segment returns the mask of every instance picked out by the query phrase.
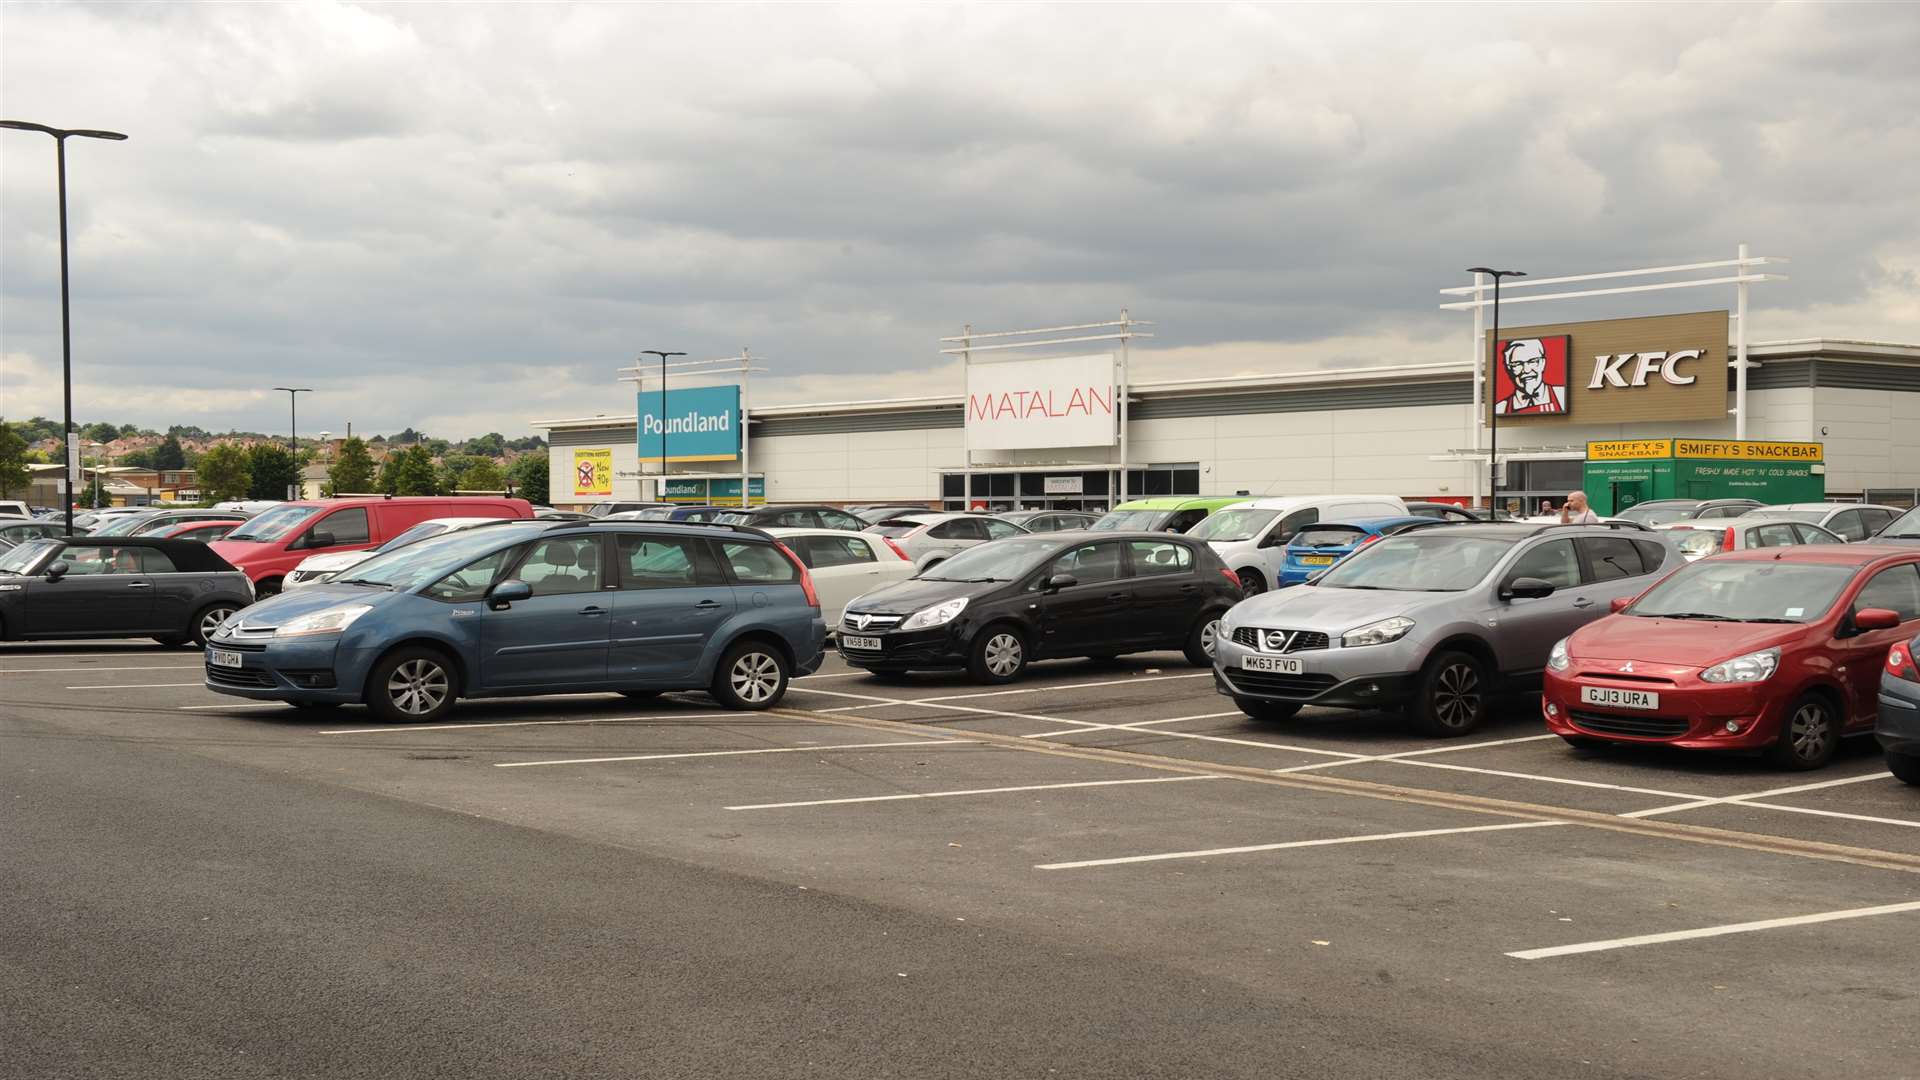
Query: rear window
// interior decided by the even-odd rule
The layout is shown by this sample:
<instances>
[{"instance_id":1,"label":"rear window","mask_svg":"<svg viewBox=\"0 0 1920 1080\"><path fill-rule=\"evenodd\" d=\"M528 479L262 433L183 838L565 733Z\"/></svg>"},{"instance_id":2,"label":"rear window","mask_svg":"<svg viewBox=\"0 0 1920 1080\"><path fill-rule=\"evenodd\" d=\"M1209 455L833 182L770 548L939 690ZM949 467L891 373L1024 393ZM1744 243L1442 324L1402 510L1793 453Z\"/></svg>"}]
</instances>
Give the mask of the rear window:
<instances>
[{"instance_id":1,"label":"rear window","mask_svg":"<svg viewBox=\"0 0 1920 1080\"><path fill-rule=\"evenodd\" d=\"M1687 557L1696 558L1721 553L1725 548L1726 529L1685 529L1675 531L1680 549Z\"/></svg>"},{"instance_id":2,"label":"rear window","mask_svg":"<svg viewBox=\"0 0 1920 1080\"><path fill-rule=\"evenodd\" d=\"M1310 548L1332 548L1347 547L1359 542L1365 535L1364 531L1356 527L1346 526L1313 526L1298 531L1291 542L1291 546Z\"/></svg>"},{"instance_id":3,"label":"rear window","mask_svg":"<svg viewBox=\"0 0 1920 1080\"><path fill-rule=\"evenodd\" d=\"M863 531L884 537L893 538L903 537L922 527L920 523L901 520L889 520L869 527Z\"/></svg>"},{"instance_id":4,"label":"rear window","mask_svg":"<svg viewBox=\"0 0 1920 1080\"><path fill-rule=\"evenodd\" d=\"M724 560L731 569L736 582L743 584L764 584L793 583L799 580L798 571L791 561L770 544L743 542L729 542L721 544Z\"/></svg>"}]
</instances>

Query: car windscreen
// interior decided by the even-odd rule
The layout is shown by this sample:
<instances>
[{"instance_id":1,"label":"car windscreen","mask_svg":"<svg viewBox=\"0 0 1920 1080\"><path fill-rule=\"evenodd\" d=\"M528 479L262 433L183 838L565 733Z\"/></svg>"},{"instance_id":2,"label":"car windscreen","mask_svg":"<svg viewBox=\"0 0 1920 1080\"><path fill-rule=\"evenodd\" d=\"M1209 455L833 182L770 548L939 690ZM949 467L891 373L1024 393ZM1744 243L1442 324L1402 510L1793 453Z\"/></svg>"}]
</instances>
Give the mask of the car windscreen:
<instances>
[{"instance_id":1,"label":"car windscreen","mask_svg":"<svg viewBox=\"0 0 1920 1080\"><path fill-rule=\"evenodd\" d=\"M140 514L118 515L108 519L98 528L93 530L91 536L107 536L130 535L142 527L156 515Z\"/></svg>"},{"instance_id":2,"label":"car windscreen","mask_svg":"<svg viewBox=\"0 0 1920 1080\"><path fill-rule=\"evenodd\" d=\"M1787 519L1818 524L1829 515L1830 511L1822 510L1788 510L1760 508L1745 512L1742 517L1777 519Z\"/></svg>"},{"instance_id":3,"label":"car windscreen","mask_svg":"<svg viewBox=\"0 0 1920 1080\"><path fill-rule=\"evenodd\" d=\"M1304 548L1338 548L1350 546L1361 541L1367 533L1357 527L1332 525L1310 527L1300 530L1290 542L1290 546Z\"/></svg>"},{"instance_id":4,"label":"car windscreen","mask_svg":"<svg viewBox=\"0 0 1920 1080\"><path fill-rule=\"evenodd\" d=\"M1437 532L1391 537L1364 547L1336 565L1317 580L1316 587L1417 592L1453 592L1465 590L1484 580L1511 548L1515 541L1480 537L1474 538L1441 535Z\"/></svg>"},{"instance_id":5,"label":"car windscreen","mask_svg":"<svg viewBox=\"0 0 1920 1080\"><path fill-rule=\"evenodd\" d=\"M1690 519L1693 515L1693 506L1689 504L1659 507L1637 506L1621 511L1614 516L1626 520L1649 526L1655 526Z\"/></svg>"},{"instance_id":6,"label":"car windscreen","mask_svg":"<svg viewBox=\"0 0 1920 1080\"><path fill-rule=\"evenodd\" d=\"M400 549L378 555L341 573L337 582L387 587L394 591L405 591L435 581L456 569L499 549L535 536L549 526L530 522L526 525L456 531L425 539Z\"/></svg>"},{"instance_id":7,"label":"car windscreen","mask_svg":"<svg viewBox=\"0 0 1920 1080\"><path fill-rule=\"evenodd\" d=\"M1735 560L1705 560L1689 565L1651 588L1623 612L1638 617L1690 618L1714 621L1807 623L1823 616L1859 569L1853 566Z\"/></svg>"},{"instance_id":8,"label":"car windscreen","mask_svg":"<svg viewBox=\"0 0 1920 1080\"><path fill-rule=\"evenodd\" d=\"M891 519L869 527L862 531L884 537L893 538L903 537L923 527L925 523L902 519Z\"/></svg>"},{"instance_id":9,"label":"car windscreen","mask_svg":"<svg viewBox=\"0 0 1920 1080\"><path fill-rule=\"evenodd\" d=\"M25 542L0 553L0 574L20 575L37 562L51 548L58 545L53 541L43 540Z\"/></svg>"},{"instance_id":10,"label":"car windscreen","mask_svg":"<svg viewBox=\"0 0 1920 1080\"><path fill-rule=\"evenodd\" d=\"M1038 537L1014 538L983 544L966 550L928 570L920 580L975 581L1013 581L1037 568L1040 562L1061 545L1057 540Z\"/></svg>"},{"instance_id":11,"label":"car windscreen","mask_svg":"<svg viewBox=\"0 0 1920 1080\"><path fill-rule=\"evenodd\" d=\"M1159 527L1170 515L1171 511L1157 510L1133 510L1129 511L1113 511L1097 520L1089 529L1097 531L1156 531Z\"/></svg>"},{"instance_id":12,"label":"car windscreen","mask_svg":"<svg viewBox=\"0 0 1920 1080\"><path fill-rule=\"evenodd\" d=\"M441 523L424 522L416 525L404 531L374 550L374 554L380 554L406 546L418 541L444 532L448 527Z\"/></svg>"},{"instance_id":13,"label":"car windscreen","mask_svg":"<svg viewBox=\"0 0 1920 1080\"><path fill-rule=\"evenodd\" d=\"M1881 538L1920 539L1920 507L1916 507L1897 518L1874 536Z\"/></svg>"},{"instance_id":14,"label":"car windscreen","mask_svg":"<svg viewBox=\"0 0 1920 1080\"><path fill-rule=\"evenodd\" d=\"M1678 545L1683 554L1691 558L1696 558L1717 554L1724 550L1727 528L1701 529L1688 528L1672 530L1676 537Z\"/></svg>"},{"instance_id":15,"label":"car windscreen","mask_svg":"<svg viewBox=\"0 0 1920 1080\"><path fill-rule=\"evenodd\" d=\"M1259 534L1262 529L1280 513L1276 510L1250 509L1227 509L1211 515L1189 530L1187 535L1206 541L1231 542L1248 540Z\"/></svg>"},{"instance_id":16,"label":"car windscreen","mask_svg":"<svg viewBox=\"0 0 1920 1080\"><path fill-rule=\"evenodd\" d=\"M285 505L272 509L250 519L223 539L238 541L267 542L281 538L320 513L325 508L318 506Z\"/></svg>"}]
</instances>

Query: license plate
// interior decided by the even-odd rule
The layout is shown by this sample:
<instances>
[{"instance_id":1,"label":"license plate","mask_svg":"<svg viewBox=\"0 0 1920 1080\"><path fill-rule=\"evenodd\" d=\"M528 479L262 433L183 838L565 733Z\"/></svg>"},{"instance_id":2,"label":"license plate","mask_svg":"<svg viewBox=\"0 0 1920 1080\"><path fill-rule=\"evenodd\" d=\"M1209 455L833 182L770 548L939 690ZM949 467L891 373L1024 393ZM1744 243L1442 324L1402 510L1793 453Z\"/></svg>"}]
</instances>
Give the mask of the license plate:
<instances>
[{"instance_id":1,"label":"license plate","mask_svg":"<svg viewBox=\"0 0 1920 1080\"><path fill-rule=\"evenodd\" d=\"M1324 566L1333 564L1335 560L1333 556L1302 556L1300 560L1303 565Z\"/></svg>"},{"instance_id":2,"label":"license plate","mask_svg":"<svg viewBox=\"0 0 1920 1080\"><path fill-rule=\"evenodd\" d=\"M1243 670L1283 674L1302 674L1305 670L1301 660L1292 658L1252 656L1246 656L1241 658L1241 666Z\"/></svg>"},{"instance_id":3,"label":"license plate","mask_svg":"<svg viewBox=\"0 0 1920 1080\"><path fill-rule=\"evenodd\" d=\"M1582 688L1582 701L1586 704L1631 709L1650 710L1659 709L1659 695L1653 692L1604 687L1586 686Z\"/></svg>"},{"instance_id":4,"label":"license plate","mask_svg":"<svg viewBox=\"0 0 1920 1080\"><path fill-rule=\"evenodd\" d=\"M850 649L872 651L881 651L883 646L880 638L872 637L843 635L840 640L843 647Z\"/></svg>"},{"instance_id":5,"label":"license plate","mask_svg":"<svg viewBox=\"0 0 1920 1080\"><path fill-rule=\"evenodd\" d=\"M206 660L209 665L231 668L241 668L243 664L242 654L236 651L217 649L207 649Z\"/></svg>"}]
</instances>

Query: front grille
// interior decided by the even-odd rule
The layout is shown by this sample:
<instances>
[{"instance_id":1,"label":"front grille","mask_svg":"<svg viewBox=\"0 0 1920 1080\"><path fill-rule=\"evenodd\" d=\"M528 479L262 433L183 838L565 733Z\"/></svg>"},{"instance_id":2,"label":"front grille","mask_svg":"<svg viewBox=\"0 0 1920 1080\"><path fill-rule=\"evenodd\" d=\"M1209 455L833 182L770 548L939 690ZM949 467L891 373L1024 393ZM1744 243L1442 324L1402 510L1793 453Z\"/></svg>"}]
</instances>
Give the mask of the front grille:
<instances>
[{"instance_id":1,"label":"front grille","mask_svg":"<svg viewBox=\"0 0 1920 1080\"><path fill-rule=\"evenodd\" d=\"M1321 674L1286 675L1273 673L1238 670L1227 676L1230 682L1246 690L1277 695L1301 697L1311 697L1333 687L1338 681L1334 676Z\"/></svg>"},{"instance_id":2,"label":"front grille","mask_svg":"<svg viewBox=\"0 0 1920 1080\"><path fill-rule=\"evenodd\" d=\"M263 652L267 649L265 643L244 642L233 640L224 640L216 638L212 643L213 647L240 652Z\"/></svg>"},{"instance_id":3,"label":"front grille","mask_svg":"<svg viewBox=\"0 0 1920 1080\"><path fill-rule=\"evenodd\" d=\"M1635 716L1597 713L1580 710L1570 710L1569 716L1573 723L1586 730L1603 734L1655 738L1669 738L1683 736L1690 726L1687 719L1652 716Z\"/></svg>"},{"instance_id":4,"label":"front grille","mask_svg":"<svg viewBox=\"0 0 1920 1080\"><path fill-rule=\"evenodd\" d=\"M1625 674L1614 671L1583 671L1576 673L1580 677L1589 677L1613 681L1671 686L1675 685L1673 680L1665 677Z\"/></svg>"},{"instance_id":5,"label":"front grille","mask_svg":"<svg viewBox=\"0 0 1920 1080\"><path fill-rule=\"evenodd\" d=\"M868 622L864 628L858 626L854 620L854 616L862 613L849 613L844 616L840 627L841 631L858 635L862 634L881 633L894 627L904 620L905 616L898 614L866 614Z\"/></svg>"},{"instance_id":6,"label":"front grille","mask_svg":"<svg viewBox=\"0 0 1920 1080\"><path fill-rule=\"evenodd\" d=\"M208 666L206 670L207 680L221 685L250 688L273 688L275 684L271 676L263 671Z\"/></svg>"},{"instance_id":7,"label":"front grille","mask_svg":"<svg viewBox=\"0 0 1920 1080\"><path fill-rule=\"evenodd\" d=\"M1288 653L1326 649L1331 645L1329 635L1315 631L1292 631L1280 629L1249 627L1238 627L1233 631L1232 640L1237 644L1267 652L1281 652ZM1280 648L1268 648L1262 637L1276 633L1290 636Z\"/></svg>"}]
</instances>

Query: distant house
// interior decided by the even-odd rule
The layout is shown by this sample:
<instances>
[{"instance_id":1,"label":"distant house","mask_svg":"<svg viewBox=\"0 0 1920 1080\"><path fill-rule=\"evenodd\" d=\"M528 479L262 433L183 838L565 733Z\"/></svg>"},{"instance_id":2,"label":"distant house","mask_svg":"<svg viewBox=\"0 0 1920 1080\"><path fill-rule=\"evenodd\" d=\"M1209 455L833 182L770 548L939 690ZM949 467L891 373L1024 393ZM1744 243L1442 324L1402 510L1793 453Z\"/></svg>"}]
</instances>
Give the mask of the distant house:
<instances>
[{"instance_id":1,"label":"distant house","mask_svg":"<svg viewBox=\"0 0 1920 1080\"><path fill-rule=\"evenodd\" d=\"M305 499L317 499L323 496L325 487L329 482L329 465L316 463L305 466L302 470L301 478L302 488L301 497Z\"/></svg>"}]
</instances>

